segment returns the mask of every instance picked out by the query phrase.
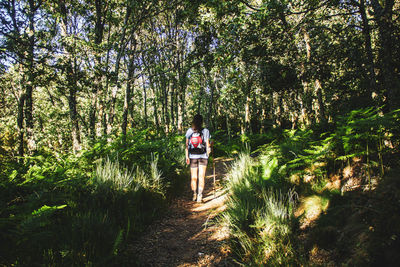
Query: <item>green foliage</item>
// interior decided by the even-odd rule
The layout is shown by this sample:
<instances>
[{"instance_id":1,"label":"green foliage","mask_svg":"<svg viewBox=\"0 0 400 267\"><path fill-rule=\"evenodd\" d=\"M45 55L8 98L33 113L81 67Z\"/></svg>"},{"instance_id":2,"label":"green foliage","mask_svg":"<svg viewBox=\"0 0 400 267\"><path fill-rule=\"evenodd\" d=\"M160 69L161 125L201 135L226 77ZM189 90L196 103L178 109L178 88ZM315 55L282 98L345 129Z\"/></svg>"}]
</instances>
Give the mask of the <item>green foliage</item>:
<instances>
[{"instance_id":1,"label":"green foliage","mask_svg":"<svg viewBox=\"0 0 400 267\"><path fill-rule=\"evenodd\" d=\"M279 136L279 132L275 131L270 132L261 134L246 134L230 137L228 137L227 133L223 131L218 131L213 135L214 143L214 152L216 156L229 156L238 154L242 151L248 150L250 148L256 148L264 144L271 142Z\"/></svg>"},{"instance_id":2,"label":"green foliage","mask_svg":"<svg viewBox=\"0 0 400 267\"><path fill-rule=\"evenodd\" d=\"M229 172L226 187L229 193L226 210L222 213L220 223L228 228L230 233L232 243L232 247L240 262L246 265L252 266L271 265L298 265L301 261L300 255L294 247L295 237L294 233L296 224L296 220L293 215L296 203L296 193L290 188L286 194L271 188L267 189L267 182L261 177L269 178L271 174L267 177L265 172L260 171L259 164L251 158L248 153L241 153Z\"/></svg>"},{"instance_id":3,"label":"green foliage","mask_svg":"<svg viewBox=\"0 0 400 267\"><path fill-rule=\"evenodd\" d=\"M371 152L382 153L384 148L383 144L383 140L389 140L396 141L396 138L393 138L393 133L397 133L399 130L398 121L399 123L400 110L396 110L384 115L380 109L369 108L354 110L345 116L340 117L337 124L337 130L331 136L337 147L343 155L337 158L339 160L345 160L351 157L360 156L364 156Z\"/></svg>"},{"instance_id":4,"label":"green foliage","mask_svg":"<svg viewBox=\"0 0 400 267\"><path fill-rule=\"evenodd\" d=\"M259 147L251 154L258 158L251 157L249 153L241 153L229 172L225 187L229 194L226 210L222 213L221 223L229 228L231 239L231 246L238 261L244 265L257 266L301 265L307 262L303 251L311 248L301 246L296 236L300 230L298 226L306 220L318 220L319 224L308 236L323 248L329 249L329 242L335 242L340 247L354 246L353 243L336 240L332 241L332 226L340 228L348 222L347 217L356 217L355 210L349 211L348 202L340 196L338 189L327 189L328 177L340 171L338 162L348 163L349 159L356 157L368 167L367 172L374 172L383 176L383 160L394 152L390 145L398 142L398 137L395 136L399 129L399 110L382 115L380 109L368 108L353 111L341 117L335 125L331 125L329 132L319 132L317 127L313 130L285 130L275 140ZM358 226L351 225L350 232L352 239L357 239L353 233L364 234L370 230L357 218ZM357 256L351 256L350 262L366 262ZM367 243L362 243L362 251L367 251ZM294 187L302 198L298 200ZM380 163L372 164L374 158ZM349 201L360 202L356 198ZM329 210L331 204L336 209ZM298 217L293 216L297 209ZM390 248L396 247L394 241ZM355 206L363 207L361 203ZM322 215L329 212L329 216Z\"/></svg>"},{"instance_id":5,"label":"green foliage","mask_svg":"<svg viewBox=\"0 0 400 267\"><path fill-rule=\"evenodd\" d=\"M14 170L10 169L0 176L0 235L1 241L0 248L6 255L0 259L2 264L30 265L35 264L76 266L91 265L98 266L111 264L115 258L124 247L127 240L134 239L145 227L150 222L165 210L166 200L173 192L177 192L183 175L182 154L182 137L169 136L165 140L147 137L139 131L138 136L129 133L129 145L123 144L119 139L115 142L109 143L102 142L95 144L91 150L83 151L80 156L70 155L62 156L42 150L27 158Z\"/></svg>"}]
</instances>

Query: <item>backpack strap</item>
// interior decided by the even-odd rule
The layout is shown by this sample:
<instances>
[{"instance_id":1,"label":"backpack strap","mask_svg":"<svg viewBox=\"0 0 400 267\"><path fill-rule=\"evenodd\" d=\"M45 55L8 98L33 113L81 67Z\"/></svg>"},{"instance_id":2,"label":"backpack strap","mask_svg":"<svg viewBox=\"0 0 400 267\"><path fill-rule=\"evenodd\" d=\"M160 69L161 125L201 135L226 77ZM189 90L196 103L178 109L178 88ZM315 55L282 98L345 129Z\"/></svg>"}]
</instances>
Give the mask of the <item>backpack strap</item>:
<instances>
[{"instance_id":1,"label":"backpack strap","mask_svg":"<svg viewBox=\"0 0 400 267\"><path fill-rule=\"evenodd\" d=\"M189 136L188 139L188 147L190 150L191 146L191 139L194 133L193 129L192 132Z\"/></svg>"}]
</instances>

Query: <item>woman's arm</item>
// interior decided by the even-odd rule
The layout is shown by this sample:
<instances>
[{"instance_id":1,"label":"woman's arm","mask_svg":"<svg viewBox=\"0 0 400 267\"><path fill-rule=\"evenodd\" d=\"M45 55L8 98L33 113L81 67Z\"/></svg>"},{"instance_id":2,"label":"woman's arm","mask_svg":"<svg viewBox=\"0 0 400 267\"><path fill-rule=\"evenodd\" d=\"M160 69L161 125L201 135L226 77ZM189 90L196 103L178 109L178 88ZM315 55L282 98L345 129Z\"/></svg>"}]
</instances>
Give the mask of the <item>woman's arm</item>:
<instances>
[{"instance_id":1,"label":"woman's arm","mask_svg":"<svg viewBox=\"0 0 400 267\"><path fill-rule=\"evenodd\" d=\"M186 143L185 154L186 164L189 164L190 163L188 149L188 140L186 137Z\"/></svg>"},{"instance_id":2,"label":"woman's arm","mask_svg":"<svg viewBox=\"0 0 400 267\"><path fill-rule=\"evenodd\" d=\"M206 144L207 150L206 148L207 156L208 158L211 152L211 143L209 139L207 139Z\"/></svg>"}]
</instances>

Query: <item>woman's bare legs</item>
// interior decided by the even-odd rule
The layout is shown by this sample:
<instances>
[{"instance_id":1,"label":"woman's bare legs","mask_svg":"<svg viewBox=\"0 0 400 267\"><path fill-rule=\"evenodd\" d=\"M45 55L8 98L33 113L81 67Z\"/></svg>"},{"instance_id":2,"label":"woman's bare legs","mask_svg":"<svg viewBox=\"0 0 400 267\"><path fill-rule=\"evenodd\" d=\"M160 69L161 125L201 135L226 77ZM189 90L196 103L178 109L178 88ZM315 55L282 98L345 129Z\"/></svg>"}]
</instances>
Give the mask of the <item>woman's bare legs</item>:
<instances>
[{"instance_id":1,"label":"woman's bare legs","mask_svg":"<svg viewBox=\"0 0 400 267\"><path fill-rule=\"evenodd\" d=\"M197 193L197 201L201 203L202 197L202 193L204 188L205 182L205 178L206 170L207 166L200 165L199 167L191 168L191 188L193 192L193 200L196 200L196 191Z\"/></svg>"},{"instance_id":2,"label":"woman's bare legs","mask_svg":"<svg viewBox=\"0 0 400 267\"><path fill-rule=\"evenodd\" d=\"M205 165L201 165L199 166L199 170L198 181L199 179L198 190L197 201L200 202L202 201L202 193L204 188L205 182L205 178L206 170L207 166Z\"/></svg>"},{"instance_id":3,"label":"woman's bare legs","mask_svg":"<svg viewBox=\"0 0 400 267\"><path fill-rule=\"evenodd\" d=\"M197 190L198 171L198 167L193 167L195 168L191 168L191 188L193 192L193 201L195 201L196 200Z\"/></svg>"}]
</instances>

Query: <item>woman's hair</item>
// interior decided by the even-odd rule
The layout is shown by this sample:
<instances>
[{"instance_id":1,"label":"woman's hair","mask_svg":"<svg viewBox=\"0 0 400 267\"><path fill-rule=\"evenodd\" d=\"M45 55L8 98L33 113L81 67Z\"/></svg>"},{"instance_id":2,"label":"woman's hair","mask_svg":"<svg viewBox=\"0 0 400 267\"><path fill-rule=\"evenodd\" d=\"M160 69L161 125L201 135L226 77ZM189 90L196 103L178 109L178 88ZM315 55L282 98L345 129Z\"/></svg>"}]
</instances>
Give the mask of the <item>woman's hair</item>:
<instances>
[{"instance_id":1,"label":"woman's hair","mask_svg":"<svg viewBox=\"0 0 400 267\"><path fill-rule=\"evenodd\" d=\"M202 115L198 114L196 114L193 119L192 123L192 127L194 131L200 131L202 129L203 119Z\"/></svg>"}]
</instances>

